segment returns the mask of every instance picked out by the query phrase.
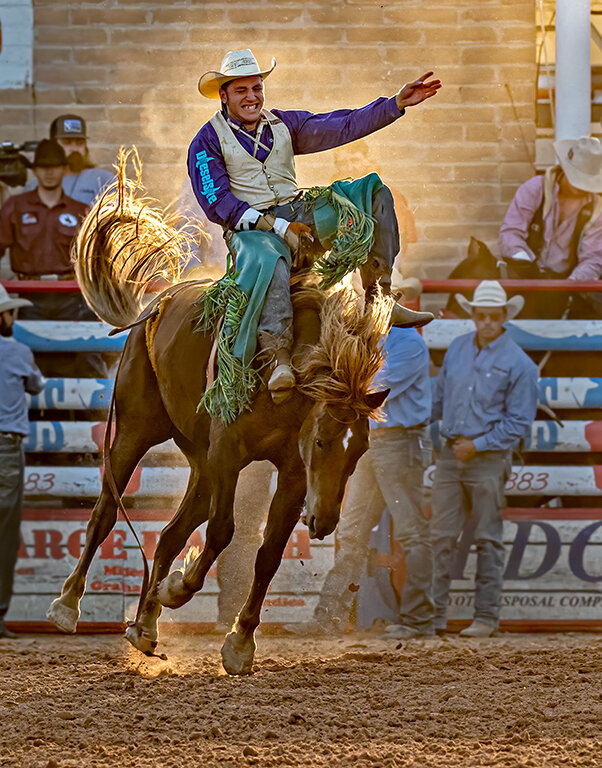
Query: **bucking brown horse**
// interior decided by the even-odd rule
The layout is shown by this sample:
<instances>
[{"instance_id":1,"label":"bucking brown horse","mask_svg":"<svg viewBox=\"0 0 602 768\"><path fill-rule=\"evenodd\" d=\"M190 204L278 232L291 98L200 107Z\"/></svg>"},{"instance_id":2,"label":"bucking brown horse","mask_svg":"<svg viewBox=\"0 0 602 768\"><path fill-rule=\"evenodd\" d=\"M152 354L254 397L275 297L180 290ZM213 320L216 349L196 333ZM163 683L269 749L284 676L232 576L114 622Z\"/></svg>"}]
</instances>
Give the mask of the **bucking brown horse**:
<instances>
[{"instance_id":1,"label":"bucking brown horse","mask_svg":"<svg viewBox=\"0 0 602 768\"><path fill-rule=\"evenodd\" d=\"M371 382L382 364L380 341L388 326L391 304L378 296L365 310L353 293L344 290L327 296L307 287L294 291L294 363L299 383L287 401L274 405L264 382L254 397L251 408L228 425L196 409L206 388L207 372L214 336L198 330L199 309L197 303L207 285L197 281L180 281L168 287L139 317L145 288L159 274L177 281L182 251L179 235L162 213L139 196L140 177L130 181L125 174L126 155L121 155L117 181L94 206L83 223L77 242L76 271L85 298L100 318L118 327L131 326L114 385L115 432L108 453L101 493L88 524L84 548L78 562L46 615L63 631L74 633L91 559L116 522L118 494L122 494L138 462L151 447L172 438L191 464L187 489L175 515L160 535L147 591L142 596L137 616L125 633L130 643L143 652L152 655L158 643L157 621L163 605L174 609L186 603L203 585L207 573L234 533L233 502L239 472L252 461L270 460L279 475L249 596L222 648L223 666L229 674L249 674L256 649L254 637L266 591L279 565L286 543L305 505L305 518L312 538L322 539L337 527L345 484L368 445L369 417L383 402L387 392L371 392ZM193 531L208 519L204 551L186 561L184 568L170 573L171 565Z\"/></svg>"}]
</instances>

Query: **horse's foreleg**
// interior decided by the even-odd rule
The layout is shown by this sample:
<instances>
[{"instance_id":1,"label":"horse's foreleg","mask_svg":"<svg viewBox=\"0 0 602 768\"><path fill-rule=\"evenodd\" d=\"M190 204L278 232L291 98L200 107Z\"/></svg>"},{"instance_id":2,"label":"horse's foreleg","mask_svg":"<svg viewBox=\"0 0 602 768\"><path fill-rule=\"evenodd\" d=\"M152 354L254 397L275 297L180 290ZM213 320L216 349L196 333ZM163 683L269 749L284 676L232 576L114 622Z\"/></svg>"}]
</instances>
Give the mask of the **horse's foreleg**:
<instances>
[{"instance_id":1,"label":"horse's foreleg","mask_svg":"<svg viewBox=\"0 0 602 768\"><path fill-rule=\"evenodd\" d=\"M254 637L255 630L259 624L261 608L269 585L279 566L288 540L300 516L306 491L304 466L300 463L293 470L285 473L279 472L277 489L271 504L263 542L256 556L254 579L249 596L236 621L232 632L226 636L221 652L224 669L231 675L250 674L256 647Z\"/></svg>"},{"instance_id":2,"label":"horse's foreleg","mask_svg":"<svg viewBox=\"0 0 602 768\"><path fill-rule=\"evenodd\" d=\"M158 600L164 607L177 608L189 601L195 593L202 588L206 575L219 555L229 543L233 535L234 528L233 505L238 472L227 474L223 471L212 478L211 507L204 548L201 554L185 563L184 568L172 572L159 583L157 592Z\"/></svg>"},{"instance_id":3,"label":"horse's foreleg","mask_svg":"<svg viewBox=\"0 0 602 768\"><path fill-rule=\"evenodd\" d=\"M117 506L107 481L103 478L101 493L95 505L87 527L84 548L74 569L64 582L60 597L53 601L46 614L48 619L64 632L75 632L80 613L80 601L85 591L87 574L96 551L111 531L116 521ZM120 494L123 492L138 462L149 446L144 442L132 440L131 434L126 435L122 429L116 436L111 451L111 463L116 484Z\"/></svg>"},{"instance_id":4,"label":"horse's foreleg","mask_svg":"<svg viewBox=\"0 0 602 768\"><path fill-rule=\"evenodd\" d=\"M207 519L210 499L208 479L193 469L185 495L175 516L161 533L155 554L147 594L136 622L129 626L125 634L129 642L144 653L153 652L158 644L158 629L157 624L162 608L158 595L158 583L166 577L173 562L194 530Z\"/></svg>"}]
</instances>

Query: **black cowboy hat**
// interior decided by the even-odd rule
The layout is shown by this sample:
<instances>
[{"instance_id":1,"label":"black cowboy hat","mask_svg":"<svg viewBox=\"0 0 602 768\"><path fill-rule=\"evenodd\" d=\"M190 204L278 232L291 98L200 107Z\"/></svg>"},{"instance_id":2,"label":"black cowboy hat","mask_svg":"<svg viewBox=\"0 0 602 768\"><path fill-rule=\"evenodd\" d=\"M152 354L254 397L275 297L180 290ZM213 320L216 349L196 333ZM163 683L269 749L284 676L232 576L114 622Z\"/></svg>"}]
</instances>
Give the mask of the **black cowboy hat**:
<instances>
[{"instance_id":1,"label":"black cowboy hat","mask_svg":"<svg viewBox=\"0 0 602 768\"><path fill-rule=\"evenodd\" d=\"M30 165L31 168L40 167L54 167L67 165L67 158L63 147L56 141L52 139L42 139L39 143L36 148L33 161Z\"/></svg>"}]
</instances>

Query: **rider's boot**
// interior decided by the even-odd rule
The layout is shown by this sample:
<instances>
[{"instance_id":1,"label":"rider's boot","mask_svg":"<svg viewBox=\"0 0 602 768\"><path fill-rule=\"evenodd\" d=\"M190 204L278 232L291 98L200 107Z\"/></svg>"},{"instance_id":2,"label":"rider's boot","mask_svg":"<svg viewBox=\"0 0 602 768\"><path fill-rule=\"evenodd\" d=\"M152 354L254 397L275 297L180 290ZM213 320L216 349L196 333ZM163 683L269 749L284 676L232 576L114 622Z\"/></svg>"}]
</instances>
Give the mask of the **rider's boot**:
<instances>
[{"instance_id":1,"label":"rider's boot","mask_svg":"<svg viewBox=\"0 0 602 768\"><path fill-rule=\"evenodd\" d=\"M281 349L276 351L276 365L272 373L268 382L268 388L272 395L273 400L277 403L289 394L291 389L295 387L295 377L291 365L289 350Z\"/></svg>"},{"instance_id":2,"label":"rider's boot","mask_svg":"<svg viewBox=\"0 0 602 768\"><path fill-rule=\"evenodd\" d=\"M270 355L274 363L274 368L270 376L268 383L268 389L272 396L273 402L280 402L288 397L296 383L294 373L291 366L291 362L290 353L287 346L278 337L273 334L265 332L259 332L259 345L262 351Z\"/></svg>"},{"instance_id":3,"label":"rider's boot","mask_svg":"<svg viewBox=\"0 0 602 768\"><path fill-rule=\"evenodd\" d=\"M375 294L380 289L384 295L391 295L391 279L390 270L385 264L383 259L371 255L366 263L360 268L360 272L365 292L365 300L367 304L371 302ZM402 305L396 300L392 310L390 322L392 326L404 328L421 327L435 319L433 313L412 310ZM399 295L394 297L398 299Z\"/></svg>"},{"instance_id":4,"label":"rider's boot","mask_svg":"<svg viewBox=\"0 0 602 768\"><path fill-rule=\"evenodd\" d=\"M410 309L395 301L392 309L390 322L391 326L403 328L421 327L429 323L434 319L434 315L429 312L417 311ZM365 299L368 304L372 301L379 284L376 282L365 289ZM390 293L390 283L380 286L383 292L387 295Z\"/></svg>"},{"instance_id":5,"label":"rider's boot","mask_svg":"<svg viewBox=\"0 0 602 768\"><path fill-rule=\"evenodd\" d=\"M430 312L418 311L412 310L402 305L396 301L393 307L391 315L391 325L395 327L406 328L421 327L429 323L434 319L434 315Z\"/></svg>"}]
</instances>

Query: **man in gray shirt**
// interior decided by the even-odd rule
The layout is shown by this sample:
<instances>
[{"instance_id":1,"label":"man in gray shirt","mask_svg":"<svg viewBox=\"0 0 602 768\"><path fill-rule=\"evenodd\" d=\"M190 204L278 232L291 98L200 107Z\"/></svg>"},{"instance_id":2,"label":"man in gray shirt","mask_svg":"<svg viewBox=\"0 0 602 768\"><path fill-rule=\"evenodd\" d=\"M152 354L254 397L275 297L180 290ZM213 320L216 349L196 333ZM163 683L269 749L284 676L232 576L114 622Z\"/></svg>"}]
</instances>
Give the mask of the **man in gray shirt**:
<instances>
[{"instance_id":1,"label":"man in gray shirt","mask_svg":"<svg viewBox=\"0 0 602 768\"><path fill-rule=\"evenodd\" d=\"M87 142L87 132L85 120L78 115L69 114L58 116L50 125L50 138L59 142L67 154L68 170L63 179L63 189L66 195L87 205L91 206L96 197L110 184L115 180L114 174L109 171L95 167L90 158Z\"/></svg>"},{"instance_id":2,"label":"man in gray shirt","mask_svg":"<svg viewBox=\"0 0 602 768\"><path fill-rule=\"evenodd\" d=\"M24 454L22 444L23 439L29 432L27 405L25 393L38 394L44 386L44 378L34 362L33 355L29 347L15 340L12 334L17 309L32 304L27 299L11 298L0 283L0 638L11 638L16 636L6 628L5 619L12 593L13 579L20 539L20 527L23 499L24 473Z\"/></svg>"}]
</instances>

